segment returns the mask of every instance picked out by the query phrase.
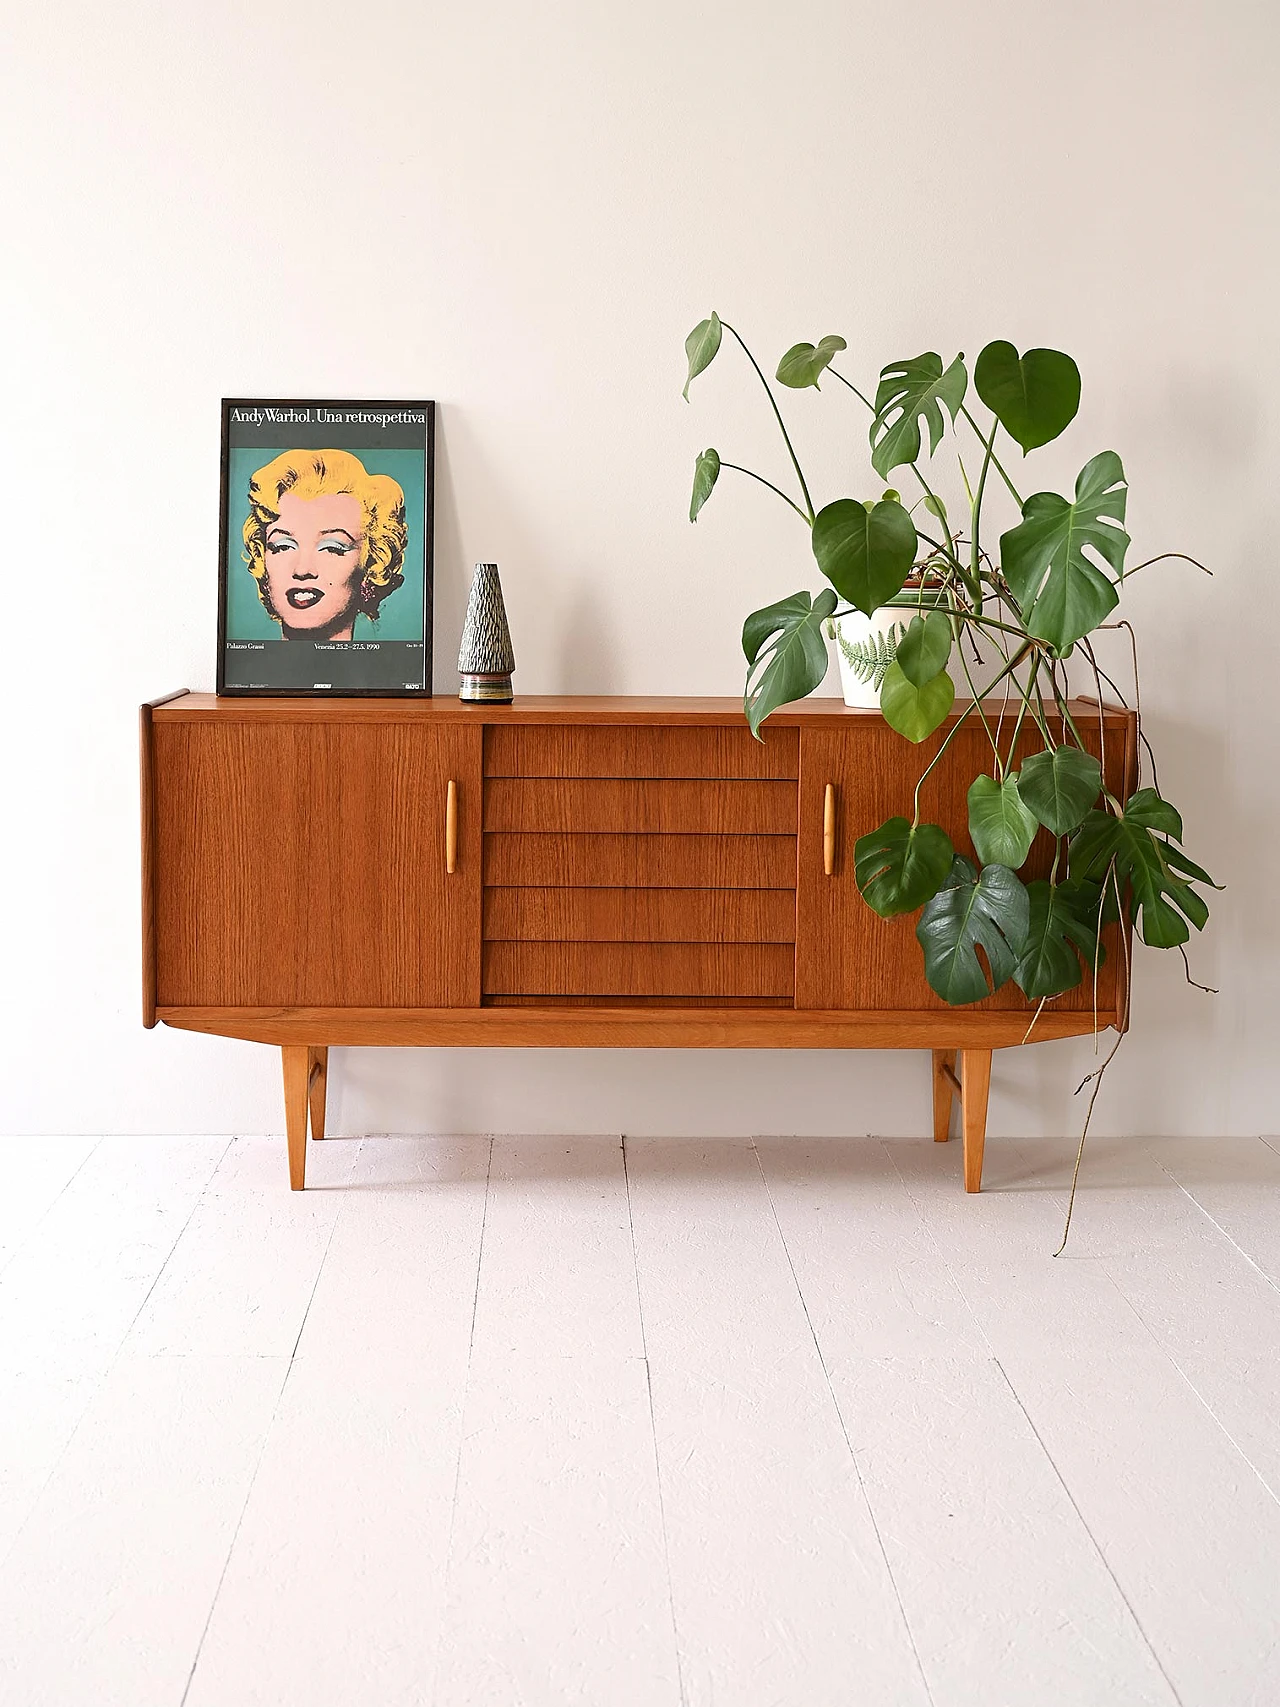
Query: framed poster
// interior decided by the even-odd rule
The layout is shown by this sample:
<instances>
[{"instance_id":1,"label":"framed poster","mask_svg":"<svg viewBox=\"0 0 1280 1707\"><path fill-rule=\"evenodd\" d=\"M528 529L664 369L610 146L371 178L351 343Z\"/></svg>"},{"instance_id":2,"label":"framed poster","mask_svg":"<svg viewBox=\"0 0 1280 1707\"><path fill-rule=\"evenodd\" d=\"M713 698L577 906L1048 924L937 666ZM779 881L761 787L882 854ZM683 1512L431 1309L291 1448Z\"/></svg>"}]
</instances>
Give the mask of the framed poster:
<instances>
[{"instance_id":1,"label":"framed poster","mask_svg":"<svg viewBox=\"0 0 1280 1707\"><path fill-rule=\"evenodd\" d=\"M431 693L433 558L434 403L223 399L217 691L219 695L418 695Z\"/></svg>"}]
</instances>

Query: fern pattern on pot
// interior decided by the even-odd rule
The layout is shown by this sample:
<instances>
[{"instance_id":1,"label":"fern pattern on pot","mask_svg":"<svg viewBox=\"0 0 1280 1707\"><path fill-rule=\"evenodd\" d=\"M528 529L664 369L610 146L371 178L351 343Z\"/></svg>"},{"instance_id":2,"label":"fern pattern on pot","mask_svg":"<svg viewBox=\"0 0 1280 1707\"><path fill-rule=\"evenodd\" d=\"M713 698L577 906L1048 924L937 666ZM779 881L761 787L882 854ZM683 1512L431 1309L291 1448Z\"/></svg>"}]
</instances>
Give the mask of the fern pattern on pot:
<instances>
[{"instance_id":1,"label":"fern pattern on pot","mask_svg":"<svg viewBox=\"0 0 1280 1707\"><path fill-rule=\"evenodd\" d=\"M886 630L869 636L864 640L850 642L832 621L828 626L828 636L835 639L848 666L861 683L871 685L878 694L888 669L895 660L898 646L905 632L903 624L893 624Z\"/></svg>"}]
</instances>

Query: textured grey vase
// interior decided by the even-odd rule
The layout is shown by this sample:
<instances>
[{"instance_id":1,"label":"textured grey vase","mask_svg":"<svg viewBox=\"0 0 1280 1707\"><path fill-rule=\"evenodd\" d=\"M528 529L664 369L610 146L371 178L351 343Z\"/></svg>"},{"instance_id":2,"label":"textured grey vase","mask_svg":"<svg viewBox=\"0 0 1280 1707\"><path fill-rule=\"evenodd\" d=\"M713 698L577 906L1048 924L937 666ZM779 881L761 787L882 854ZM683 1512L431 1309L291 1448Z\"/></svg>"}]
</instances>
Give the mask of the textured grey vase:
<instances>
[{"instance_id":1,"label":"textured grey vase","mask_svg":"<svg viewBox=\"0 0 1280 1707\"><path fill-rule=\"evenodd\" d=\"M515 665L497 563L478 563L475 568L460 648L458 667L461 676L460 699L467 702L506 703L513 699L512 675Z\"/></svg>"}]
</instances>

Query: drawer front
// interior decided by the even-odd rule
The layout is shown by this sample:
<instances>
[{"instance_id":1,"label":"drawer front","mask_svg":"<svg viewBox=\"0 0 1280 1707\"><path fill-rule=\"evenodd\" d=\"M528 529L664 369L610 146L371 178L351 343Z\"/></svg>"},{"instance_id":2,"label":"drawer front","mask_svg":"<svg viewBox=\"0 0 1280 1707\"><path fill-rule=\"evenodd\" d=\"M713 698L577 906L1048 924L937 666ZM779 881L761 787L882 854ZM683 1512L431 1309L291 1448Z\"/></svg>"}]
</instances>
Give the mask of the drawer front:
<instances>
[{"instance_id":1,"label":"drawer front","mask_svg":"<svg viewBox=\"0 0 1280 1707\"><path fill-rule=\"evenodd\" d=\"M732 835L751 834L795 835L797 824L797 788L793 780L739 780L489 778L485 786L484 823L485 831L592 832L626 831L664 835L675 833Z\"/></svg>"},{"instance_id":2,"label":"drawer front","mask_svg":"<svg viewBox=\"0 0 1280 1707\"><path fill-rule=\"evenodd\" d=\"M615 834L485 833L482 876L486 886L654 887L767 888L794 890L796 870L795 836L738 836Z\"/></svg>"},{"instance_id":3,"label":"drawer front","mask_svg":"<svg viewBox=\"0 0 1280 1707\"><path fill-rule=\"evenodd\" d=\"M794 896L790 890L494 887L485 891L483 925L486 941L583 942L793 943L796 924Z\"/></svg>"},{"instance_id":4,"label":"drawer front","mask_svg":"<svg viewBox=\"0 0 1280 1707\"><path fill-rule=\"evenodd\" d=\"M485 773L487 777L576 778L793 779L799 775L799 733L796 729L766 728L762 743L753 739L745 726L703 728L679 726L547 727L489 726L485 732Z\"/></svg>"},{"instance_id":5,"label":"drawer front","mask_svg":"<svg viewBox=\"0 0 1280 1707\"><path fill-rule=\"evenodd\" d=\"M482 868L483 902L482 998L487 1001L584 1001L788 1004L794 1001L795 882L798 821L798 731L773 731L762 747L744 727L692 726L498 727L486 730Z\"/></svg>"},{"instance_id":6,"label":"drawer front","mask_svg":"<svg viewBox=\"0 0 1280 1707\"><path fill-rule=\"evenodd\" d=\"M678 943L503 942L485 943L483 969L485 994L497 996L647 997L792 998L794 991L794 955L790 945Z\"/></svg>"}]
</instances>

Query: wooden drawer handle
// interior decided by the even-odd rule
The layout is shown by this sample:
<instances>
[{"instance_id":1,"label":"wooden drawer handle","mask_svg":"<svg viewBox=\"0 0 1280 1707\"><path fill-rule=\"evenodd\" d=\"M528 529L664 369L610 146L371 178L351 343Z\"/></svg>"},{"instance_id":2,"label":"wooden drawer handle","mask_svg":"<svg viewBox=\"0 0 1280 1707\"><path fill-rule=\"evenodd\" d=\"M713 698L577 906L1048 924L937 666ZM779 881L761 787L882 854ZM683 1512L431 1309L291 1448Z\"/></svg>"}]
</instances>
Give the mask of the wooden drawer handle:
<instances>
[{"instance_id":1,"label":"wooden drawer handle","mask_svg":"<svg viewBox=\"0 0 1280 1707\"><path fill-rule=\"evenodd\" d=\"M447 786L445 839L446 847L446 872L451 875L456 871L457 861L458 828L457 813L457 786L455 780L449 779Z\"/></svg>"},{"instance_id":2,"label":"wooden drawer handle","mask_svg":"<svg viewBox=\"0 0 1280 1707\"><path fill-rule=\"evenodd\" d=\"M825 789L823 815L823 860L824 874L829 877L833 875L834 869L836 825L835 796L834 784L828 783Z\"/></svg>"}]
</instances>

